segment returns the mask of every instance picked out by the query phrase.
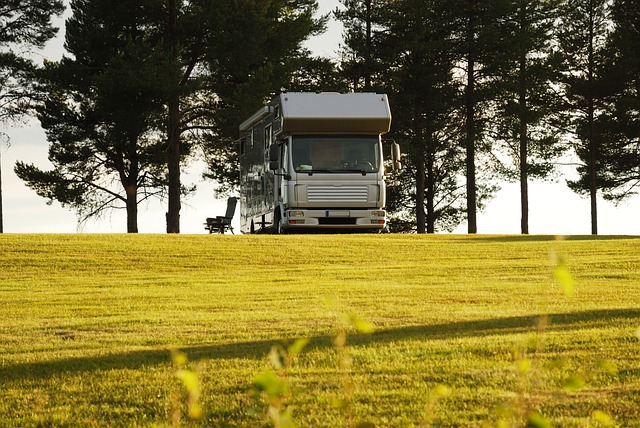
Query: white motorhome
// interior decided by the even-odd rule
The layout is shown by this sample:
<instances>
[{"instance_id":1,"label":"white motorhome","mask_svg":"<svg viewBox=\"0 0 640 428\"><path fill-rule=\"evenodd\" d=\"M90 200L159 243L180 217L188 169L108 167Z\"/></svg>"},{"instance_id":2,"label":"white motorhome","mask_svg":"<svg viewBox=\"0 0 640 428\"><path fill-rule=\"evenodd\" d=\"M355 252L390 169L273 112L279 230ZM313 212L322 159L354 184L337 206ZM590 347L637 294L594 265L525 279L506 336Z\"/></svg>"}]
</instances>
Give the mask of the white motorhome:
<instances>
[{"instance_id":1,"label":"white motorhome","mask_svg":"<svg viewBox=\"0 0 640 428\"><path fill-rule=\"evenodd\" d=\"M243 233L266 231L277 233L307 230L354 230L373 231L383 229L386 225L387 217L385 209L385 176L381 135L390 131L391 117L387 95L372 93L282 93L240 125L240 194L241 212L240 225ZM392 154L394 169L399 165L399 147L393 143Z\"/></svg>"}]
</instances>

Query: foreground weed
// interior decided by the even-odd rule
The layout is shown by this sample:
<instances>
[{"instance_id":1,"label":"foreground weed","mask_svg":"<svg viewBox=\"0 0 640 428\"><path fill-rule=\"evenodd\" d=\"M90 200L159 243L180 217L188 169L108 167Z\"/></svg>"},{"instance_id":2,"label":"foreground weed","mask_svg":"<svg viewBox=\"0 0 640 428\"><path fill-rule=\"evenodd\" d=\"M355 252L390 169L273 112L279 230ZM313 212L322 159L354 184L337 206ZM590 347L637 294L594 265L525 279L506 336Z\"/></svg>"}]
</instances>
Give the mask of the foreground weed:
<instances>
[{"instance_id":1,"label":"foreground weed","mask_svg":"<svg viewBox=\"0 0 640 428\"><path fill-rule=\"evenodd\" d=\"M608 427L613 426L617 426L617 425L611 416L606 413L602 411L597 410L592 413L592 420L596 423L596 427L598 425Z\"/></svg>"},{"instance_id":2,"label":"foreground weed","mask_svg":"<svg viewBox=\"0 0 640 428\"><path fill-rule=\"evenodd\" d=\"M170 417L172 426L179 426L182 418L182 409L186 408L187 417L191 420L199 420L203 418L203 409L200 402L200 396L201 390L200 383L197 373L190 368L187 356L183 353L176 350L172 350L172 360L176 378L180 380L184 388L183 394L173 396L171 413Z\"/></svg>"},{"instance_id":3,"label":"foreground weed","mask_svg":"<svg viewBox=\"0 0 640 428\"><path fill-rule=\"evenodd\" d=\"M549 426L547 421L535 409L537 404L532 400L535 395L531 392L537 387L541 377L538 365L538 357L542 351L544 334L548 324L548 319L547 315L541 315L537 322L536 335L520 346L513 350L512 355L515 370L517 374L518 384L517 393L512 401L499 403L490 413L495 421L495 426L489 421L483 426L505 428L515 426L537 427L541 428Z\"/></svg>"},{"instance_id":4,"label":"foreground weed","mask_svg":"<svg viewBox=\"0 0 640 428\"><path fill-rule=\"evenodd\" d=\"M308 339L298 339L291 345L284 343L274 345L271 349L269 357L271 368L254 377L254 398L259 399L261 395L265 395L269 405L267 412L267 419L271 421L276 428L290 428L295 426L291 410L287 403L291 396L291 387L286 371L300 354L309 341ZM353 329L358 333L365 334L373 332L373 325L352 312L340 314L336 335L333 342L337 358L337 369L341 376L342 397L336 402L336 407L340 409L347 426L354 426L358 428L374 427L371 423L362 421L354 424L353 407L353 397L355 386L351 372L352 360L347 350L347 336L349 331ZM333 307L333 302L327 304Z\"/></svg>"},{"instance_id":5,"label":"foreground weed","mask_svg":"<svg viewBox=\"0 0 640 428\"><path fill-rule=\"evenodd\" d=\"M554 276L557 282L559 283L567 297L573 297L574 293L575 284L574 283L573 277L570 272L565 259L562 255L552 252L551 257L554 267Z\"/></svg>"},{"instance_id":6,"label":"foreground weed","mask_svg":"<svg viewBox=\"0 0 640 428\"><path fill-rule=\"evenodd\" d=\"M371 334L374 330L373 325L352 312L338 314L338 325L334 345L336 352L338 368L342 381L342 397L337 400L336 405L341 411L344 419L348 426L354 425L353 404L353 396L355 388L352 373L352 359L347 350L347 337L349 330L353 329L360 334ZM336 304L332 301L325 302L329 308L335 308ZM365 421L355 425L361 427L367 426Z\"/></svg>"},{"instance_id":7,"label":"foreground weed","mask_svg":"<svg viewBox=\"0 0 640 428\"><path fill-rule=\"evenodd\" d=\"M290 386L287 374L287 369L308 343L308 339L299 339L289 346L285 343L272 346L269 356L272 368L254 377L255 397L258 400L261 394L266 395L269 405L267 413L267 418L272 421L276 428L287 428L295 426L290 409L287 405L286 402L290 394Z\"/></svg>"},{"instance_id":8,"label":"foreground weed","mask_svg":"<svg viewBox=\"0 0 640 428\"><path fill-rule=\"evenodd\" d=\"M425 428L433 426L434 421L436 416L438 412L438 402L443 399L450 396L452 392L450 388L444 385L438 384L431 391L428 397L425 409L423 420L421 426Z\"/></svg>"},{"instance_id":9,"label":"foreground weed","mask_svg":"<svg viewBox=\"0 0 640 428\"><path fill-rule=\"evenodd\" d=\"M540 386L542 376L539 370L539 360L543 350L543 341L549 322L548 316L544 314L538 318L536 336L528 346L534 349L532 357L527 356L527 346L515 351L515 363L519 377L518 406L519 419L524 422L526 427L539 428L552 427L551 423L539 412L535 410L537 406L532 397L536 396L535 389ZM566 262L566 258L552 251L550 255L552 263L554 280L562 287L564 295L568 298L573 298L575 291L575 282ZM585 388L586 384L584 377L577 373L572 373L565 378L562 384L562 390L566 393L575 393ZM597 410L592 412L591 419L596 426L616 426L615 422L611 416L603 411ZM507 410L502 412L503 417L498 420L498 427L507 427L511 412ZM609 372L615 372L615 368L609 362L600 362L598 366ZM563 365L561 361L557 364Z\"/></svg>"},{"instance_id":10,"label":"foreground weed","mask_svg":"<svg viewBox=\"0 0 640 428\"><path fill-rule=\"evenodd\" d=\"M346 348L347 340L347 334L349 327L354 326L359 333L370 333L374 330L371 325L353 314L344 314L341 318L334 344L337 356L338 369L341 375L343 395L335 405L342 411L345 420L350 426L353 422L353 396L355 388L352 373L352 365L353 361Z\"/></svg>"},{"instance_id":11,"label":"foreground weed","mask_svg":"<svg viewBox=\"0 0 640 428\"><path fill-rule=\"evenodd\" d=\"M541 403L537 403L535 397L542 396L536 392L543 387L542 383L543 375L541 363L544 347L544 339L550 322L548 315L544 314L538 317L535 336L522 346L516 348L513 352L514 367L518 377L518 389L514 401L501 403L491 411L495 423L487 422L486 426L495 426L501 428L505 428L513 426L525 426L529 428L547 428L553 426L538 409ZM567 264L565 257L554 252L550 252L554 280L561 288L566 298L572 298L575 293L575 282ZM566 394L576 393L585 388L586 384L584 377L578 373L571 373L566 376L561 385L561 390ZM616 426L615 422L611 416L603 411L597 410L591 413L591 421L596 426ZM611 374L616 371L612 364L607 362L599 362L599 368ZM562 368L566 365L566 361L557 361L545 366L547 369Z\"/></svg>"}]
</instances>

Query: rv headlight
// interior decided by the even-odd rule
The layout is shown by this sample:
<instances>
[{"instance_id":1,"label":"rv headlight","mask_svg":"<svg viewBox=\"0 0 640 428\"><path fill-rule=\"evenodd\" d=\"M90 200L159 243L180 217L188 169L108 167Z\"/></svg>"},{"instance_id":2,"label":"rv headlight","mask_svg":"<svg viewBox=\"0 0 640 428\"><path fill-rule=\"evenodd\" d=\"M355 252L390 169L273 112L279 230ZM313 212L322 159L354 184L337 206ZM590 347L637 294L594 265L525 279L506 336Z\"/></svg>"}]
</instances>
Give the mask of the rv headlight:
<instances>
[{"instance_id":1,"label":"rv headlight","mask_svg":"<svg viewBox=\"0 0 640 428\"><path fill-rule=\"evenodd\" d=\"M379 210L377 211L372 211L371 216L374 217L383 217L383 219L386 215L386 212L383 210Z\"/></svg>"},{"instance_id":2,"label":"rv headlight","mask_svg":"<svg viewBox=\"0 0 640 428\"><path fill-rule=\"evenodd\" d=\"M304 217L304 212L302 211L289 211L288 215L290 218L295 217Z\"/></svg>"}]
</instances>

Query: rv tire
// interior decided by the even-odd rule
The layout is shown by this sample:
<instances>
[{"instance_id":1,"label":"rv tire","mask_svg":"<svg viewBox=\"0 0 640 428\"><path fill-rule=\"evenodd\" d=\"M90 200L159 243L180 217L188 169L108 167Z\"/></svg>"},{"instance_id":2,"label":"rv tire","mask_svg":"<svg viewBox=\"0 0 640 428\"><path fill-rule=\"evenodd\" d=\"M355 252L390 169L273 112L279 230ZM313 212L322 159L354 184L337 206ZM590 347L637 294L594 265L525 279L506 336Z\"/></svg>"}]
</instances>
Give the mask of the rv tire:
<instances>
[{"instance_id":1,"label":"rv tire","mask_svg":"<svg viewBox=\"0 0 640 428\"><path fill-rule=\"evenodd\" d=\"M274 214L273 233L278 235L283 233L282 227L281 224L281 216L279 208Z\"/></svg>"}]
</instances>

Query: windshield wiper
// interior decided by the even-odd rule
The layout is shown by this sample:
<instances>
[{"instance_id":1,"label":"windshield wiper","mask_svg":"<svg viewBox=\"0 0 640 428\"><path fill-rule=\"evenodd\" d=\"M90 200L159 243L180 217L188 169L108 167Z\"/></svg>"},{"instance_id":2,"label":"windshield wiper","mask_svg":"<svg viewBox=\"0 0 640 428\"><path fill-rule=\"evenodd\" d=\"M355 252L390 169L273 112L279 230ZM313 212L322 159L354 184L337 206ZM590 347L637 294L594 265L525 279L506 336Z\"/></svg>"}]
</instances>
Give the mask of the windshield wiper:
<instances>
[{"instance_id":1,"label":"windshield wiper","mask_svg":"<svg viewBox=\"0 0 640 428\"><path fill-rule=\"evenodd\" d=\"M365 170L364 168L355 168L351 169L339 168L325 168L323 169L318 169L298 171L298 173L308 173L309 175L313 175L313 173L360 173L365 176L367 173L372 173L376 171Z\"/></svg>"},{"instance_id":2,"label":"windshield wiper","mask_svg":"<svg viewBox=\"0 0 640 428\"><path fill-rule=\"evenodd\" d=\"M343 169L333 170L333 172L355 173L362 173L360 174L365 175L369 172L374 172L372 171L367 171L363 168L353 168L351 169Z\"/></svg>"}]
</instances>

